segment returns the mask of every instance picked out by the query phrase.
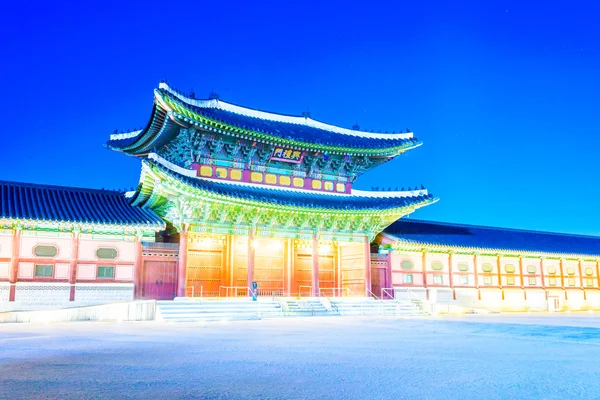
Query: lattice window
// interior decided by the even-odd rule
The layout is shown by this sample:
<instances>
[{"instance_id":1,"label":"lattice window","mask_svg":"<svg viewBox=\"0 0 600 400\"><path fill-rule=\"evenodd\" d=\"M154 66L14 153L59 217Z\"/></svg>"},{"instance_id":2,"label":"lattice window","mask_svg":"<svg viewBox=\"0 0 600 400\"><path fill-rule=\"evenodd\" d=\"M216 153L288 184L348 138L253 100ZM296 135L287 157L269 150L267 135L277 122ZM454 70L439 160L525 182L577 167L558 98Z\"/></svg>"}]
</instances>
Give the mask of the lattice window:
<instances>
[{"instance_id":1,"label":"lattice window","mask_svg":"<svg viewBox=\"0 0 600 400\"><path fill-rule=\"evenodd\" d=\"M54 266L52 265L35 265L35 277L53 277L53 272Z\"/></svg>"},{"instance_id":2,"label":"lattice window","mask_svg":"<svg viewBox=\"0 0 600 400\"><path fill-rule=\"evenodd\" d=\"M508 264L506 265L505 266L505 271L508 273L514 273L515 271L516 270L514 265L512 264Z\"/></svg>"},{"instance_id":3,"label":"lattice window","mask_svg":"<svg viewBox=\"0 0 600 400\"><path fill-rule=\"evenodd\" d=\"M54 245L38 245L34 247L33 251L35 255L35 256L40 257L49 258L53 258L57 256L58 252L58 248Z\"/></svg>"},{"instance_id":4,"label":"lattice window","mask_svg":"<svg viewBox=\"0 0 600 400\"><path fill-rule=\"evenodd\" d=\"M410 270L413 269L414 265L411 261L404 260L406 261L402 261L401 266L402 269Z\"/></svg>"},{"instance_id":5,"label":"lattice window","mask_svg":"<svg viewBox=\"0 0 600 400\"><path fill-rule=\"evenodd\" d=\"M438 271L443 269L443 263L438 261L434 261L436 262L432 262L431 266L433 270L437 270Z\"/></svg>"},{"instance_id":6,"label":"lattice window","mask_svg":"<svg viewBox=\"0 0 600 400\"><path fill-rule=\"evenodd\" d=\"M413 275L411 274L405 274L404 277L404 283L408 284L412 284L413 282Z\"/></svg>"},{"instance_id":7,"label":"lattice window","mask_svg":"<svg viewBox=\"0 0 600 400\"><path fill-rule=\"evenodd\" d=\"M98 266L98 275L97 275L99 279L110 279L114 278L114 266Z\"/></svg>"},{"instance_id":8,"label":"lattice window","mask_svg":"<svg viewBox=\"0 0 600 400\"><path fill-rule=\"evenodd\" d=\"M489 263L484 263L482 266L482 271L485 272L492 272L493 270L493 266Z\"/></svg>"},{"instance_id":9,"label":"lattice window","mask_svg":"<svg viewBox=\"0 0 600 400\"><path fill-rule=\"evenodd\" d=\"M433 278L433 283L436 284L443 284L443 275L434 275Z\"/></svg>"},{"instance_id":10,"label":"lattice window","mask_svg":"<svg viewBox=\"0 0 600 400\"><path fill-rule=\"evenodd\" d=\"M536 266L532 265L528 265L527 268L527 272L530 274L534 274L538 271L537 270Z\"/></svg>"},{"instance_id":11,"label":"lattice window","mask_svg":"<svg viewBox=\"0 0 600 400\"><path fill-rule=\"evenodd\" d=\"M467 263L463 262L459 263L458 264L458 270L462 272L465 272L469 270L469 267Z\"/></svg>"}]
</instances>

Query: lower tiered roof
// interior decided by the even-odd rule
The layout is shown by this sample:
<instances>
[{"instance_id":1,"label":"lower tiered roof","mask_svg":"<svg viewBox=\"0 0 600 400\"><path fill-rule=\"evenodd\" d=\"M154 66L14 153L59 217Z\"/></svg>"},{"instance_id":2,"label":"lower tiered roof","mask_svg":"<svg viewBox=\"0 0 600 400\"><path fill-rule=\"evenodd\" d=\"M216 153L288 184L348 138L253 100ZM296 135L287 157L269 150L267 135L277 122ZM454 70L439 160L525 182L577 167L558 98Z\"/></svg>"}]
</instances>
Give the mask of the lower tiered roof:
<instances>
[{"instance_id":1,"label":"lower tiered roof","mask_svg":"<svg viewBox=\"0 0 600 400\"><path fill-rule=\"evenodd\" d=\"M459 251L469 251L485 253L517 253L543 255L560 255L589 256L596 257L600 256L600 237L573 235L534 231L466 225L407 219L401 219L388 226L381 234L395 240L398 247L413 248L453 249Z\"/></svg>"},{"instance_id":2,"label":"lower tiered roof","mask_svg":"<svg viewBox=\"0 0 600 400\"><path fill-rule=\"evenodd\" d=\"M164 228L164 222L150 210L131 206L124 193L115 191L88 189L15 182L0 181L0 220L28 222L65 222L86 224L132 226L158 230Z\"/></svg>"}]
</instances>

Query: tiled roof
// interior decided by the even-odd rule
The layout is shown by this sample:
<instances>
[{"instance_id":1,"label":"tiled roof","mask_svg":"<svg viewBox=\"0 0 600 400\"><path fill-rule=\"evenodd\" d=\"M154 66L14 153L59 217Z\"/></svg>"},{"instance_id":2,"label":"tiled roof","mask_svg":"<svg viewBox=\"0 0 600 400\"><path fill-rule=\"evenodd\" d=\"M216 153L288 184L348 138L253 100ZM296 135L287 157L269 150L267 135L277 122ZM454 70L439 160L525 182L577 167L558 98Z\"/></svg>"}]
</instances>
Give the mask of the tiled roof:
<instances>
[{"instance_id":1,"label":"tiled roof","mask_svg":"<svg viewBox=\"0 0 600 400\"><path fill-rule=\"evenodd\" d=\"M162 83L160 88L155 90L155 104L150 123L142 130L133 135L128 133L112 135L106 146L112 149L137 154L146 153L167 143L177 135L182 125L174 122L175 115L167 116L166 112L168 108L173 108L178 118L189 122L204 118L210 120L213 125L225 124L235 130L238 135L262 136L262 140L269 140L286 145L309 149L319 147L326 151L345 151L361 153L368 149L379 153L383 152L389 156L397 155L399 149L406 149L418 146L418 141L411 132L399 133L373 133L343 128L326 124L307 118L268 113L239 106L217 100L199 100L187 98Z\"/></svg>"},{"instance_id":2,"label":"tiled roof","mask_svg":"<svg viewBox=\"0 0 600 400\"><path fill-rule=\"evenodd\" d=\"M572 235L555 233L465 225L406 219L399 219L384 230L383 234L398 240L402 243L422 245L430 245L453 248L462 248L525 252L532 253L600 256L600 237Z\"/></svg>"},{"instance_id":3,"label":"tiled roof","mask_svg":"<svg viewBox=\"0 0 600 400\"><path fill-rule=\"evenodd\" d=\"M106 225L128 225L145 226L158 228L163 226L164 222L151 211L131 206L123 193L115 191L76 188L46 185L0 181L0 218L18 220L31 220L38 221L90 223Z\"/></svg>"},{"instance_id":4,"label":"tiled roof","mask_svg":"<svg viewBox=\"0 0 600 400\"><path fill-rule=\"evenodd\" d=\"M381 193L377 192L377 197L350 195L330 194L322 192L302 190L285 189L263 185L249 184L241 184L230 182L224 182L186 176L173 171L162 165L146 160L147 165L157 168L165 174L169 175L178 180L196 188L217 194L244 200L253 200L277 205L316 208L327 208L341 210L383 210L423 204L435 201L434 196L427 194L412 196L395 196L390 193L390 197L382 197Z\"/></svg>"}]
</instances>

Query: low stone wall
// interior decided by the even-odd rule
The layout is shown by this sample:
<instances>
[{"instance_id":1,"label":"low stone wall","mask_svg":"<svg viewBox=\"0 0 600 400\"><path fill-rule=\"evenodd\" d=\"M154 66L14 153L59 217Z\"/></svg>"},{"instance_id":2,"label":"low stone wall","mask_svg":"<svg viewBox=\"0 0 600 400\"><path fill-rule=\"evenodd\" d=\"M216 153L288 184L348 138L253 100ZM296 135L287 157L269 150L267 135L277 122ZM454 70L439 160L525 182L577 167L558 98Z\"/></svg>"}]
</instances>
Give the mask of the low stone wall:
<instances>
[{"instance_id":1,"label":"low stone wall","mask_svg":"<svg viewBox=\"0 0 600 400\"><path fill-rule=\"evenodd\" d=\"M93 306L50 310L32 311L22 311L0 312L0 323L15 323L19 322L42 323L67 322L80 321L149 321L155 319L156 311L156 302L153 300L143 300L124 303L118 303Z\"/></svg>"}]
</instances>

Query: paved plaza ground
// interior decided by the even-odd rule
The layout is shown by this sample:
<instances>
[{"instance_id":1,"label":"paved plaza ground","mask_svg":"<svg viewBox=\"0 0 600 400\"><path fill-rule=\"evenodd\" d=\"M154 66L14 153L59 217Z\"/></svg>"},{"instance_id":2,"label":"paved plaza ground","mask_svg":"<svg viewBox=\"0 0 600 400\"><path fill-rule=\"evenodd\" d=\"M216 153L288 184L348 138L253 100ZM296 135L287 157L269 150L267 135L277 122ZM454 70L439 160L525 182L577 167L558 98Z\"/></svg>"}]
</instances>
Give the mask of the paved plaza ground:
<instances>
[{"instance_id":1,"label":"paved plaza ground","mask_svg":"<svg viewBox=\"0 0 600 400\"><path fill-rule=\"evenodd\" d=\"M530 314L425 318L393 318L315 317L195 324L122 323L18 324L0 325L0 399L90 399L94 398L113 399L345 399L600 399L600 314L573 314L547 315Z\"/></svg>"}]
</instances>

